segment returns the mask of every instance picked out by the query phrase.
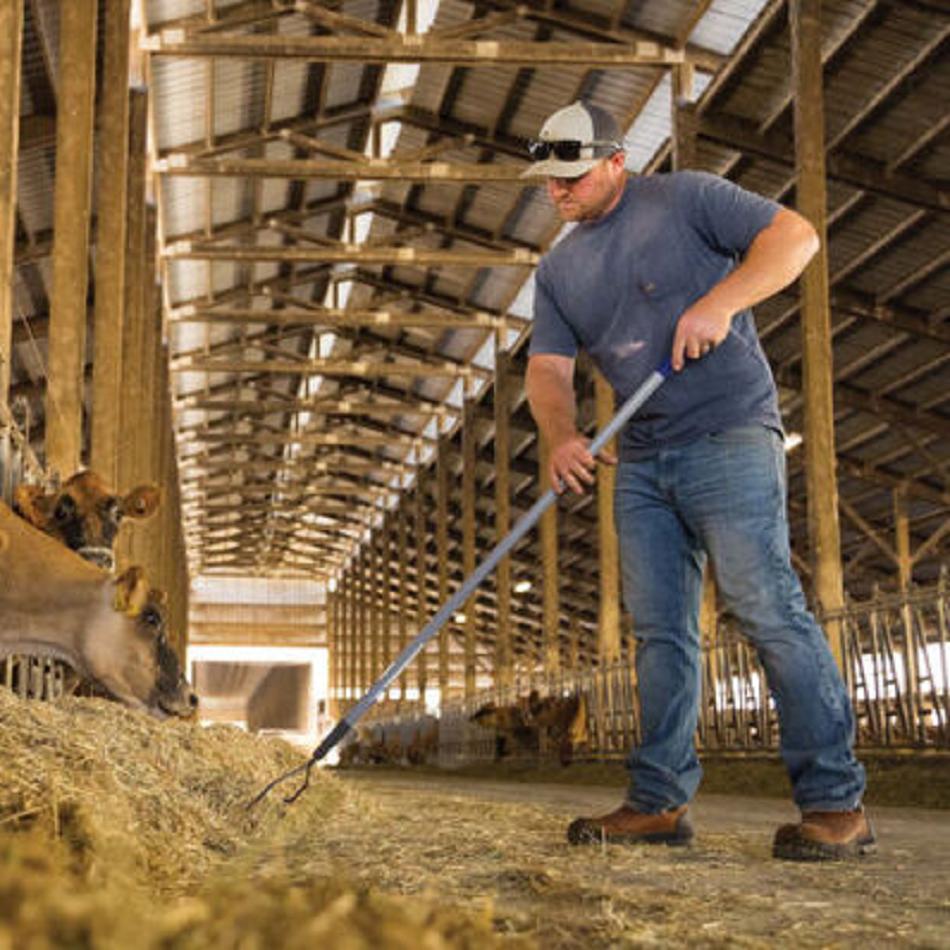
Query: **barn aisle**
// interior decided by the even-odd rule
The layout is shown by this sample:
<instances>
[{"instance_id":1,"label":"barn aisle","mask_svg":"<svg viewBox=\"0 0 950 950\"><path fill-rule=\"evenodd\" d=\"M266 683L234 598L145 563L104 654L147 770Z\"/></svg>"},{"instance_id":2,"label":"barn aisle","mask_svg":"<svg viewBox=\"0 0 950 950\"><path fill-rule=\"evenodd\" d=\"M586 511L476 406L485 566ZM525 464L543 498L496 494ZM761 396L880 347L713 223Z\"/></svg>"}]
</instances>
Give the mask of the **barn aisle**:
<instances>
[{"instance_id":1,"label":"barn aisle","mask_svg":"<svg viewBox=\"0 0 950 950\"><path fill-rule=\"evenodd\" d=\"M812 865L781 864L769 857L771 834L777 824L795 817L791 805L780 800L713 795L701 796L692 810L698 839L688 850L653 847L573 849L562 841L567 817L582 813L597 813L617 805L618 789L387 773L344 772L341 780L353 791L352 802L320 836L324 859L389 889L405 892L429 891L468 904L492 901L498 929L533 936L541 946L858 946L874 940L892 946L950 946L950 812L880 807L872 812L882 843L880 854L857 863Z\"/></svg>"}]
</instances>

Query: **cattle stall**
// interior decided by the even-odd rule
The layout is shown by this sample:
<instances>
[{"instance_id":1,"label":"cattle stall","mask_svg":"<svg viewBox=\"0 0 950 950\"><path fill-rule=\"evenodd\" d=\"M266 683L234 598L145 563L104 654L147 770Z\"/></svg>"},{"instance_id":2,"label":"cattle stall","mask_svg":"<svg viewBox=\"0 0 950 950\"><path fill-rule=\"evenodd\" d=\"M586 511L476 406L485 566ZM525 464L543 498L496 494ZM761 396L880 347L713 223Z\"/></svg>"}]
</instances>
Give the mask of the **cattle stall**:
<instances>
[{"instance_id":1,"label":"cattle stall","mask_svg":"<svg viewBox=\"0 0 950 950\"><path fill-rule=\"evenodd\" d=\"M938 583L901 596L878 594L866 601L852 603L833 618L840 621L848 658L845 677L855 712L858 748L950 751L950 573L944 571ZM544 747L536 735L523 742L510 742L502 755L497 754L504 734L471 721L478 711L490 706L517 712L531 694L549 698L584 697L585 740L575 753L578 759L621 759L640 738L635 664L625 661L598 669L565 672L555 676L521 675L510 689L491 689L443 703L438 720L438 763L445 768L502 757L525 761L556 760L557 747ZM697 733L697 745L704 754L778 752L778 720L757 655L730 622L720 624L715 642L704 644L702 659L702 688ZM378 747L374 756L361 761L405 762L404 743L391 743L388 755L382 748L388 736L403 739L431 716L409 710L393 713L386 704L369 715L361 741Z\"/></svg>"}]
</instances>

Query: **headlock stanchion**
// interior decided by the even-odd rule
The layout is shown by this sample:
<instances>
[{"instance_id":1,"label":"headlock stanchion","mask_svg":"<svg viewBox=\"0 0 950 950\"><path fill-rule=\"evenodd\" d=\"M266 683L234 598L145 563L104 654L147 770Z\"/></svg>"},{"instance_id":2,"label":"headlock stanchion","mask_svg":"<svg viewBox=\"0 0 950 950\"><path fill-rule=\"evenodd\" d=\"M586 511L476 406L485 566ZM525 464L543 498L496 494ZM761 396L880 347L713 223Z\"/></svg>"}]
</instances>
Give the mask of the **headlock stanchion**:
<instances>
[{"instance_id":1,"label":"headlock stanchion","mask_svg":"<svg viewBox=\"0 0 950 950\"><path fill-rule=\"evenodd\" d=\"M305 773L304 781L296 791L284 800L289 804L296 800L308 786L311 768L326 756L347 734L423 648L521 539L540 519L542 515L557 499L558 493L552 487L541 496L433 616L357 703L333 727L320 742L307 762L281 775L270 783L247 805L252 808L278 784L296 775ZM653 394L673 371L668 359L644 381L624 403L616 414L589 444L590 453L596 456Z\"/></svg>"}]
</instances>

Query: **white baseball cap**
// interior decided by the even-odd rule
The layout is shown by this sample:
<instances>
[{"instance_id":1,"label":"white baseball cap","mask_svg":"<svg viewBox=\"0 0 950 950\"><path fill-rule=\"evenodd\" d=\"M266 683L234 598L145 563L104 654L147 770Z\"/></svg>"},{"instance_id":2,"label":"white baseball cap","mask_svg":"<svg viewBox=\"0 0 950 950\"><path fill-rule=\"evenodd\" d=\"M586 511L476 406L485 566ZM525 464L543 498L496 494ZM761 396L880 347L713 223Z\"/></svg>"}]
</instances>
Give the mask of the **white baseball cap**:
<instances>
[{"instance_id":1,"label":"white baseball cap","mask_svg":"<svg viewBox=\"0 0 950 950\"><path fill-rule=\"evenodd\" d=\"M535 160L519 177L549 177L570 178L579 177L592 169L605 157L623 149L623 143L615 119L601 107L580 100L553 113L544 123L536 140L529 143L529 153Z\"/></svg>"}]
</instances>

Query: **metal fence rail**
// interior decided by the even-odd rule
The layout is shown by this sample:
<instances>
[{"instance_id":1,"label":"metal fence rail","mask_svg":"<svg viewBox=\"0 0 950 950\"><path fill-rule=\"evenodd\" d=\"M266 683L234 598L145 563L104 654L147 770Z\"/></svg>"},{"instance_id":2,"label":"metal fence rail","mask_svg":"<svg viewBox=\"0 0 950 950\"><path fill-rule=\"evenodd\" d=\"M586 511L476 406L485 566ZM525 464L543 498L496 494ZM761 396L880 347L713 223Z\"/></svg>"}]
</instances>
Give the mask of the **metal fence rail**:
<instances>
[{"instance_id":1,"label":"metal fence rail","mask_svg":"<svg viewBox=\"0 0 950 950\"><path fill-rule=\"evenodd\" d=\"M901 595L876 595L866 602L852 603L833 616L841 620L847 660L845 677L855 710L858 747L950 750L950 587L945 573L938 584ZM495 758L495 733L470 722L473 713L486 705L516 706L534 689L540 697L579 694L586 699L589 740L580 757L621 758L641 737L635 668L630 661L603 668L557 675L522 674L513 689L482 691L469 699L453 698L443 703L439 720L439 764L450 766ZM704 751L776 751L779 743L779 722L756 651L733 628L722 627L716 645L703 650L701 707L697 724L697 746ZM397 717L403 731L417 714L408 710ZM372 716L374 728L383 729L389 718L386 714ZM521 751L521 758L537 758L540 753Z\"/></svg>"}]
</instances>

